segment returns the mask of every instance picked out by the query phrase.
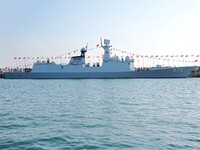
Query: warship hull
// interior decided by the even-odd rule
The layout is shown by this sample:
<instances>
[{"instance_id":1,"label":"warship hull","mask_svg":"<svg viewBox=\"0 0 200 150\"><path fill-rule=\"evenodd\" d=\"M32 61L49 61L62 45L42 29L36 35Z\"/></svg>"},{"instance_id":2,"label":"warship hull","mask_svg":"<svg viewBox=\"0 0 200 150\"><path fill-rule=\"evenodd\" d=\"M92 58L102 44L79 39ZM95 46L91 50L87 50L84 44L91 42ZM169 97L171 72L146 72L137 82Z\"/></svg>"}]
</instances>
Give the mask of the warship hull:
<instances>
[{"instance_id":1,"label":"warship hull","mask_svg":"<svg viewBox=\"0 0 200 150\"><path fill-rule=\"evenodd\" d=\"M100 72L102 71L96 72L6 72L4 73L4 77L7 79L106 79L125 78L185 78L190 76L192 72L196 70L196 66L190 66L186 67L181 67L163 68L153 69L136 71L116 72Z\"/></svg>"}]
</instances>

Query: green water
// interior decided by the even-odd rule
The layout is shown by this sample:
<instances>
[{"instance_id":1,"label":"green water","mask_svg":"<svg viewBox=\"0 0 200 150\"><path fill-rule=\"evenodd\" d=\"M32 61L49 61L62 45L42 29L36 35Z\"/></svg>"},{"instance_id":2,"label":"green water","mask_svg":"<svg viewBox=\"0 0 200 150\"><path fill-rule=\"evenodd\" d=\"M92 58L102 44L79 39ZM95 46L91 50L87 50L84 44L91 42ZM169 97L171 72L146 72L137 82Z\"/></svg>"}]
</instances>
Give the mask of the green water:
<instances>
[{"instance_id":1,"label":"green water","mask_svg":"<svg viewBox=\"0 0 200 150\"><path fill-rule=\"evenodd\" d=\"M0 96L0 149L81 149L174 149L200 149L200 87L199 83L200 79L194 78L186 79L142 79L86 80L10 80L0 79L0 85L1 89Z\"/></svg>"}]
</instances>

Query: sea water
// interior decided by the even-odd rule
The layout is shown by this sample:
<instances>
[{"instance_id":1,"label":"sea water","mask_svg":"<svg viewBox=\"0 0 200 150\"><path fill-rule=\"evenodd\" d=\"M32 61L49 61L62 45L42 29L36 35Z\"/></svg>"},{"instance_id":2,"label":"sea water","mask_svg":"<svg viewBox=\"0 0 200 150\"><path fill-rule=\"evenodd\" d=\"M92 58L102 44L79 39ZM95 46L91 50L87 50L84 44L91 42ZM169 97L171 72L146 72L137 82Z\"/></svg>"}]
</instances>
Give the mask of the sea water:
<instances>
[{"instance_id":1,"label":"sea water","mask_svg":"<svg viewBox=\"0 0 200 150\"><path fill-rule=\"evenodd\" d=\"M196 78L188 78L184 79L102 79L98 80L94 79L78 80L12 80L0 79L0 149L42 149L46 150L51 149L154 149L200 149L200 79Z\"/></svg>"}]
</instances>

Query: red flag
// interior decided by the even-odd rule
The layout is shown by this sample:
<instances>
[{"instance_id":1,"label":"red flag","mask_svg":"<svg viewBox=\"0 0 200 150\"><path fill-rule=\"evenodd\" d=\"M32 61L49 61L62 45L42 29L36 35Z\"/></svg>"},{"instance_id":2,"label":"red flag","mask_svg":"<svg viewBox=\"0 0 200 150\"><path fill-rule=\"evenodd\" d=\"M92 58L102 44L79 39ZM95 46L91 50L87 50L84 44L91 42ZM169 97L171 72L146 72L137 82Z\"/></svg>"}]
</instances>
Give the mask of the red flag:
<instances>
[{"instance_id":1,"label":"red flag","mask_svg":"<svg viewBox=\"0 0 200 150\"><path fill-rule=\"evenodd\" d=\"M199 57L199 55L195 56L198 57Z\"/></svg>"},{"instance_id":2,"label":"red flag","mask_svg":"<svg viewBox=\"0 0 200 150\"><path fill-rule=\"evenodd\" d=\"M97 44L96 47L99 47L99 44Z\"/></svg>"},{"instance_id":3,"label":"red flag","mask_svg":"<svg viewBox=\"0 0 200 150\"><path fill-rule=\"evenodd\" d=\"M194 62L198 62L198 59L197 59L195 60L194 61Z\"/></svg>"},{"instance_id":4,"label":"red flag","mask_svg":"<svg viewBox=\"0 0 200 150\"><path fill-rule=\"evenodd\" d=\"M17 57L14 57L14 59L17 59Z\"/></svg>"}]
</instances>

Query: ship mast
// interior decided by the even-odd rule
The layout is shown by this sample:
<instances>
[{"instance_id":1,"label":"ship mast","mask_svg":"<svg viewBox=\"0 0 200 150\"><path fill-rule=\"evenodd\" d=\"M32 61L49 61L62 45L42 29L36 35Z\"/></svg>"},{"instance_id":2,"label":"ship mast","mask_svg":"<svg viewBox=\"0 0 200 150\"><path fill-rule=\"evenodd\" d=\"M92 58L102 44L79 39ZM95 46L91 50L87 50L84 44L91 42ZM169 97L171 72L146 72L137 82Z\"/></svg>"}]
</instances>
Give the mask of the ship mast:
<instances>
[{"instance_id":1,"label":"ship mast","mask_svg":"<svg viewBox=\"0 0 200 150\"><path fill-rule=\"evenodd\" d=\"M102 38L101 41L101 46L104 50L104 56L103 60L105 61L109 61L110 59L110 50L111 52L110 48L112 47L110 44L110 40L106 39L104 39L104 46L102 43Z\"/></svg>"}]
</instances>

